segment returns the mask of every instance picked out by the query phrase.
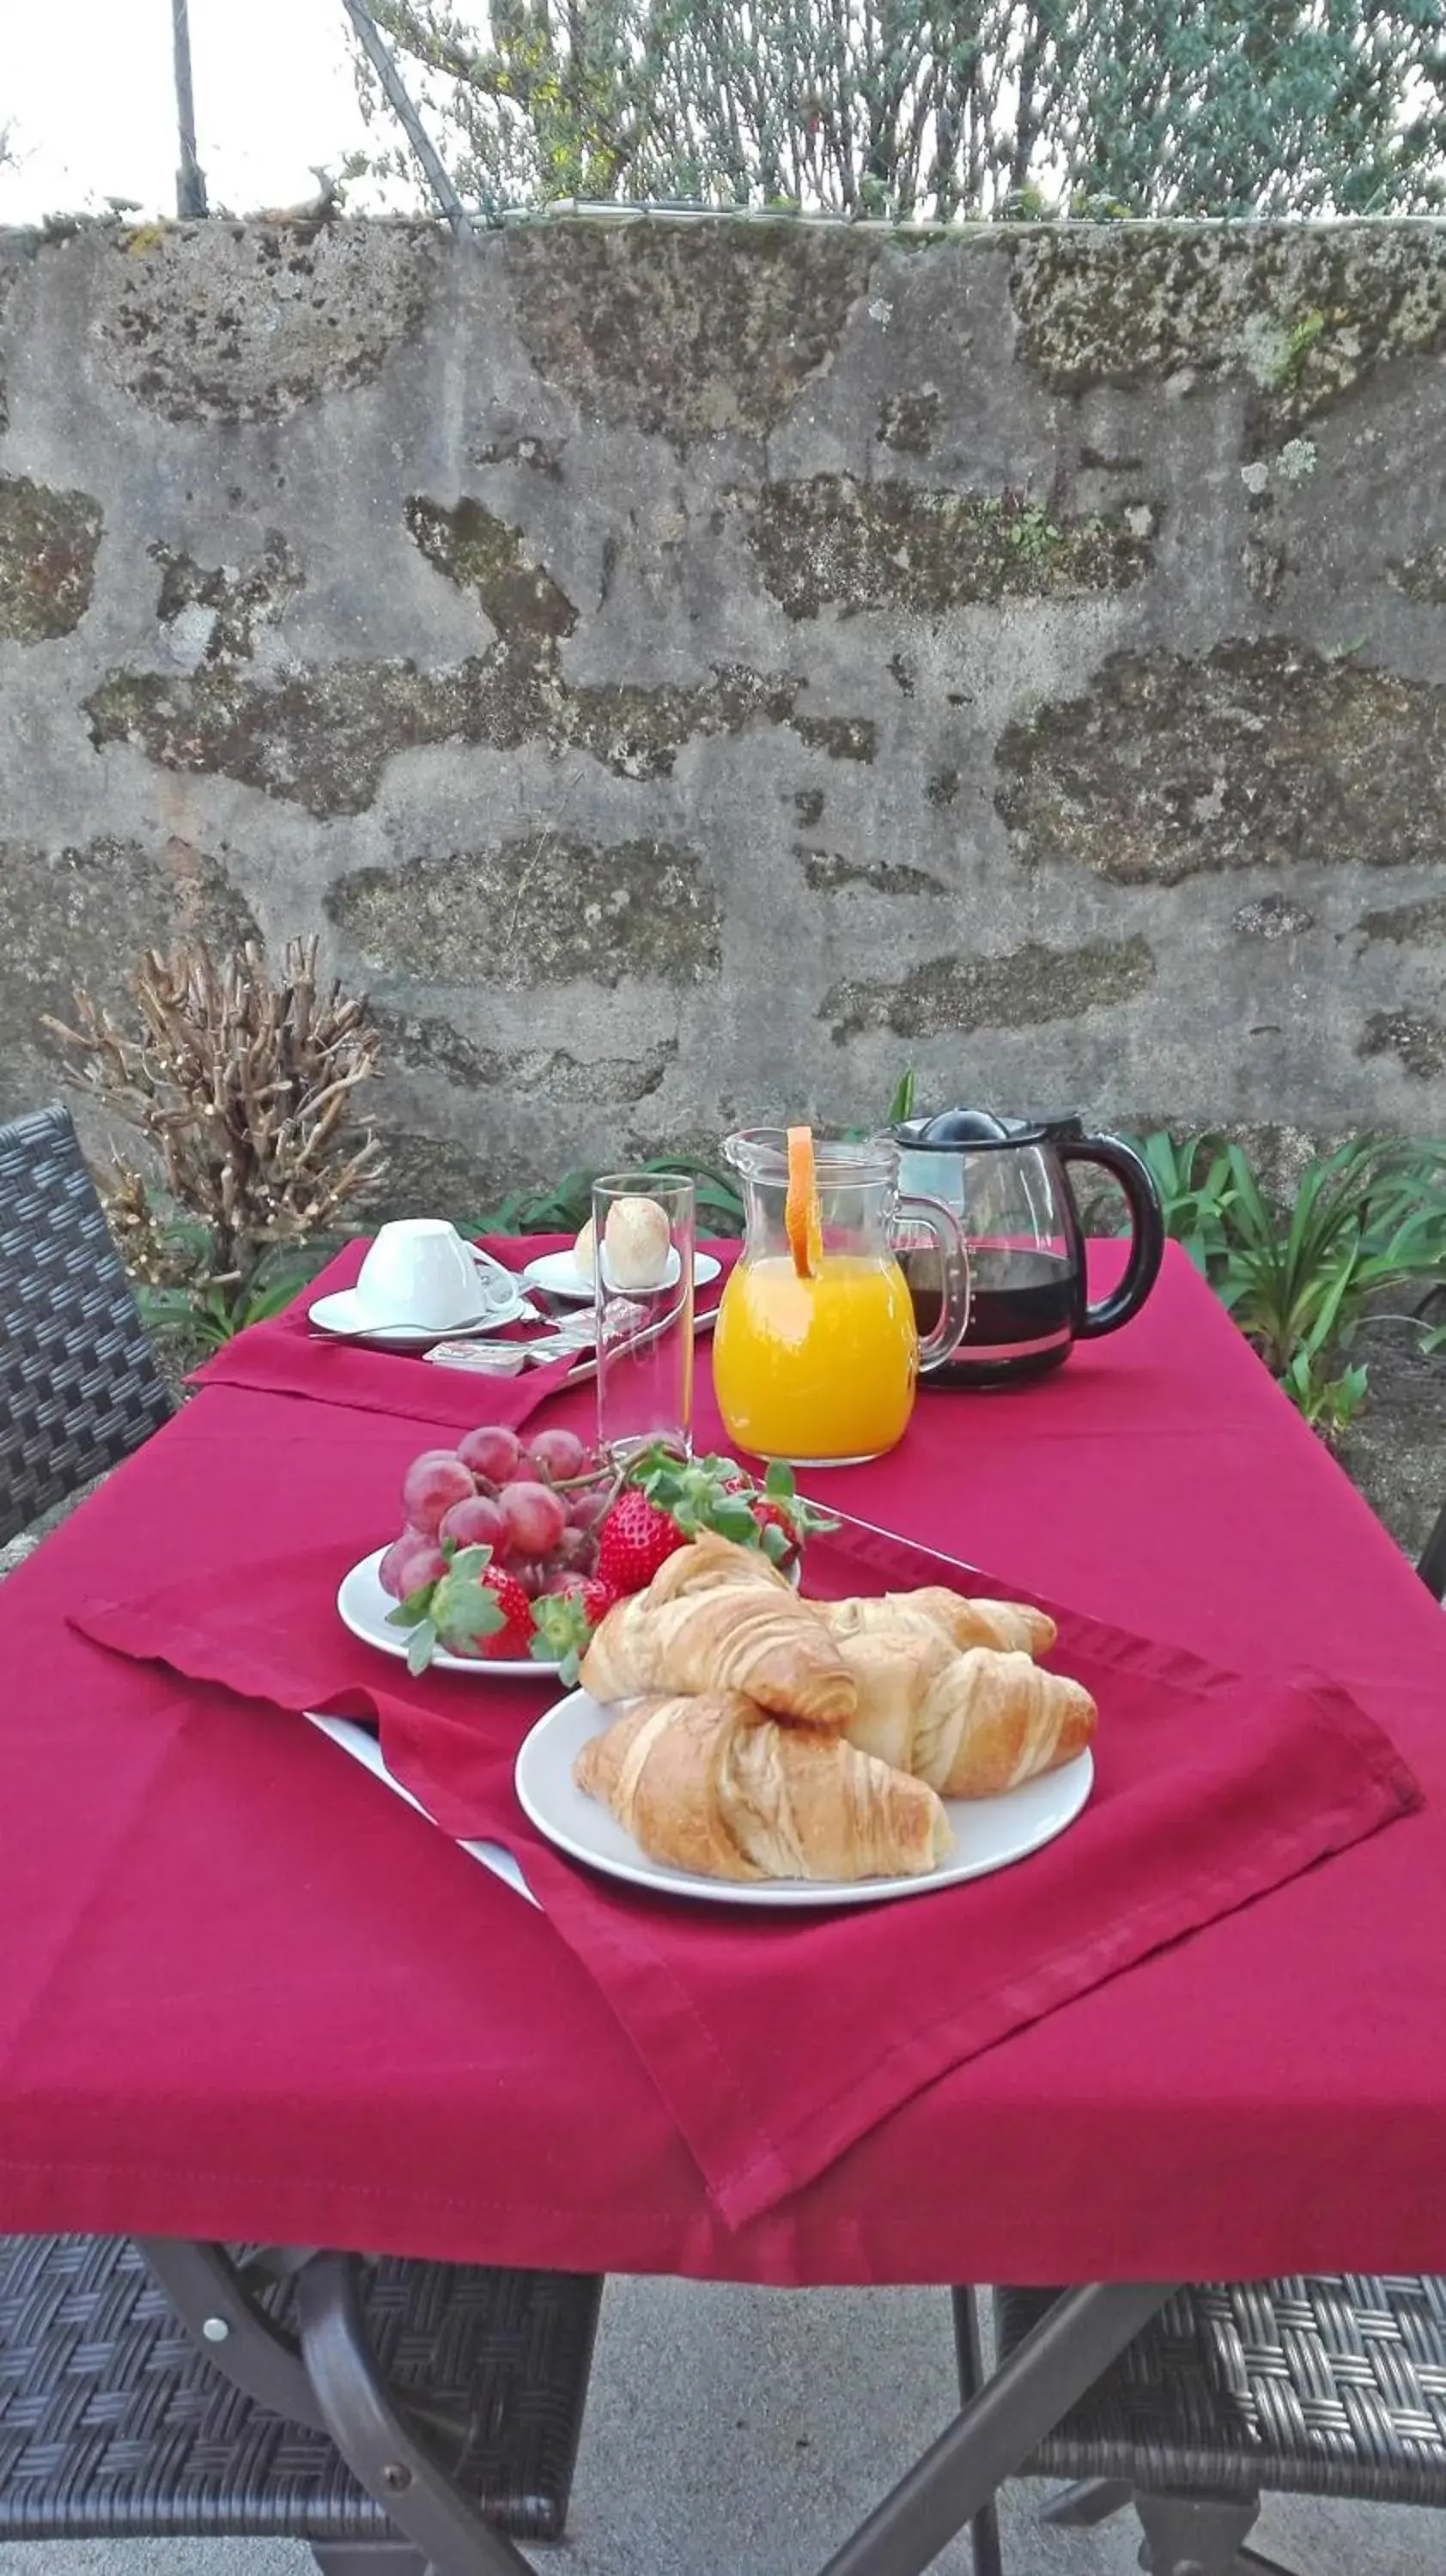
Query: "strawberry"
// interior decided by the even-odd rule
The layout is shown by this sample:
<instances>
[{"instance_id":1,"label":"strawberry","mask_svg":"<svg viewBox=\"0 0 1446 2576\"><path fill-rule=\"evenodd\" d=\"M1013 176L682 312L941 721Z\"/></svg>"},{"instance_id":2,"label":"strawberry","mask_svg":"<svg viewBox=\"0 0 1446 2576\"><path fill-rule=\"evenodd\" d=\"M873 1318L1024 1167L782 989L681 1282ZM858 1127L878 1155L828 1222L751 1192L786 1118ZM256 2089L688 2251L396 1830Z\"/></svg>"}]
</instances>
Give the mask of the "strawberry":
<instances>
[{"instance_id":1,"label":"strawberry","mask_svg":"<svg viewBox=\"0 0 1446 2576\"><path fill-rule=\"evenodd\" d=\"M535 1631L530 1649L538 1659L558 1662L560 1678L569 1686L576 1682L579 1663L595 1629L617 1597L610 1586L599 1577L569 1577L563 1587L542 1596L531 1606Z\"/></svg>"},{"instance_id":2,"label":"strawberry","mask_svg":"<svg viewBox=\"0 0 1446 2576\"><path fill-rule=\"evenodd\" d=\"M472 1649L486 1659L516 1659L528 1653L532 1632L532 1606L516 1574L491 1562L480 1572L480 1584L492 1594L503 1614L504 1626L480 1638Z\"/></svg>"},{"instance_id":3,"label":"strawberry","mask_svg":"<svg viewBox=\"0 0 1446 2576\"><path fill-rule=\"evenodd\" d=\"M629 1594L644 1589L667 1558L686 1543L686 1534L669 1513L636 1488L627 1488L620 1494L599 1526L597 1577L615 1594Z\"/></svg>"},{"instance_id":4,"label":"strawberry","mask_svg":"<svg viewBox=\"0 0 1446 2576\"><path fill-rule=\"evenodd\" d=\"M751 1502L752 1517L759 1532L763 1550L780 1569L786 1571L795 1563L800 1553L800 1540L795 1518L779 1500L766 1496L757 1496ZM770 1531L779 1534L770 1538Z\"/></svg>"}]
</instances>

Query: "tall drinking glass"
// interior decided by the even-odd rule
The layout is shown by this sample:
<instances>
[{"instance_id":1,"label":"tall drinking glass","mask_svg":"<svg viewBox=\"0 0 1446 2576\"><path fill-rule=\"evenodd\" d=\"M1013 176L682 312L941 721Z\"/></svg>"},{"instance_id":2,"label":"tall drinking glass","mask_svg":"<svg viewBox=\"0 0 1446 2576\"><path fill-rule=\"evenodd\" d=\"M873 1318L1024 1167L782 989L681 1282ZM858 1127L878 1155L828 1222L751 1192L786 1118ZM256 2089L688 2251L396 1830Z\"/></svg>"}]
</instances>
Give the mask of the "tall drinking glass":
<instances>
[{"instance_id":1,"label":"tall drinking glass","mask_svg":"<svg viewBox=\"0 0 1446 2576\"><path fill-rule=\"evenodd\" d=\"M599 1447L619 1464L657 1441L686 1456L690 1451L694 1340L695 1193L693 1180L681 1174L619 1174L600 1177L593 1185L594 1257Z\"/></svg>"}]
</instances>

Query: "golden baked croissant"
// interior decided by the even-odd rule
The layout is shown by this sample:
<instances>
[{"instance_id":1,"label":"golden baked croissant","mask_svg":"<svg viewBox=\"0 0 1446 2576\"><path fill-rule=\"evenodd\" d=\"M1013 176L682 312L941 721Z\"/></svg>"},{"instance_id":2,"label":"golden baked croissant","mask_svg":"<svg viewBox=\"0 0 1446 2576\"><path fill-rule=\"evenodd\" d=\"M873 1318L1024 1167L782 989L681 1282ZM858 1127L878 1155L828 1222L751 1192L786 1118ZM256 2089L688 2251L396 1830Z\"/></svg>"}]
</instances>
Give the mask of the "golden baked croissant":
<instances>
[{"instance_id":1,"label":"golden baked croissant","mask_svg":"<svg viewBox=\"0 0 1446 2576\"><path fill-rule=\"evenodd\" d=\"M941 1634L879 1627L863 1629L837 1642L857 1685L857 1709L844 1730L852 1744L926 1781L944 1797L978 1798L998 1794L1070 1760L1090 1743L1096 1728L1096 1704L1080 1683L1037 1667L1023 1652L952 1648Z\"/></svg>"},{"instance_id":2,"label":"golden baked croissant","mask_svg":"<svg viewBox=\"0 0 1446 2576\"><path fill-rule=\"evenodd\" d=\"M710 1590L748 1585L792 1593L792 1585L759 1547L746 1547L712 1532L702 1532L696 1540L675 1551L661 1564L647 1588L647 1598L655 1604Z\"/></svg>"},{"instance_id":3,"label":"golden baked croissant","mask_svg":"<svg viewBox=\"0 0 1446 2576\"><path fill-rule=\"evenodd\" d=\"M604 1803L649 1858L699 1875L738 1880L780 1879L841 1880L924 1875L947 1855L953 1839L941 1802L931 1789L821 1730L777 1725L738 1692L718 1691L693 1696L640 1700L582 1748L573 1767L578 1786Z\"/></svg>"},{"instance_id":4,"label":"golden baked croissant","mask_svg":"<svg viewBox=\"0 0 1446 2576\"><path fill-rule=\"evenodd\" d=\"M648 1590L615 1603L598 1626L582 1660L579 1679L594 1698L607 1703L649 1693L744 1691L764 1710L802 1724L840 1730L854 1711L857 1691L837 1646L816 1618L786 1586L781 1591L761 1582L736 1582L658 1602Z\"/></svg>"},{"instance_id":5,"label":"golden baked croissant","mask_svg":"<svg viewBox=\"0 0 1446 2576\"><path fill-rule=\"evenodd\" d=\"M1047 1614L1028 1605L987 1599L971 1599L945 1587L933 1586L905 1593L813 1604L836 1639L874 1629L941 1630L959 1650L980 1646L1035 1655L1046 1653L1055 1641L1058 1630Z\"/></svg>"}]
</instances>

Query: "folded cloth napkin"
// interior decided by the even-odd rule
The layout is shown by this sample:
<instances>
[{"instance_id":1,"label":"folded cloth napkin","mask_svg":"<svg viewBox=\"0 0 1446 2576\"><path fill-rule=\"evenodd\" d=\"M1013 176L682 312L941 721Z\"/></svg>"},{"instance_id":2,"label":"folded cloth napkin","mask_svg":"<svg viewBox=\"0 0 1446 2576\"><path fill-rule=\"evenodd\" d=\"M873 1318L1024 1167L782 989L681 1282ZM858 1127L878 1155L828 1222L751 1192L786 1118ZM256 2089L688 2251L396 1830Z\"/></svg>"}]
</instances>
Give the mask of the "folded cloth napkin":
<instances>
[{"instance_id":1,"label":"folded cloth napkin","mask_svg":"<svg viewBox=\"0 0 1446 2576\"><path fill-rule=\"evenodd\" d=\"M308 1310L321 1297L354 1286L369 1244L361 1238L344 1246L325 1270L278 1316L245 1329L194 1373L193 1383L241 1386L463 1429L482 1421L519 1426L565 1381L574 1362L568 1358L534 1365L513 1379L439 1367L424 1358L329 1338L309 1326ZM517 1272L539 1253L560 1248L570 1237L497 1238L486 1246L507 1267ZM535 1328L511 1328L498 1338L539 1338Z\"/></svg>"},{"instance_id":2,"label":"folded cloth napkin","mask_svg":"<svg viewBox=\"0 0 1446 2576\"><path fill-rule=\"evenodd\" d=\"M293 1478L275 1518L294 1517L299 1551L204 1567L147 1594L79 1606L73 1624L105 1646L282 1709L367 1717L376 1723L388 1768L450 1836L492 1838L513 1852L557 1933L576 1953L664 2096L724 2217L738 2225L802 2187L910 2096L950 2069L1176 1940L1239 1908L1420 1804L1416 1783L1379 1727L1336 1686L1222 1672L1190 1655L1056 1607L1061 1635L1052 1661L1085 1681L1100 1703L1094 1795L1060 1839L1011 1870L895 1903L819 1912L737 1909L637 1892L567 1862L526 1821L512 1788L515 1753L557 1685L480 1675L411 1676L344 1631L332 1605L340 1575L369 1540L314 1546ZM825 1598L958 1579L956 1566L856 1524L810 1542L807 1589ZM507 1974L494 1951L485 1977Z\"/></svg>"}]
</instances>

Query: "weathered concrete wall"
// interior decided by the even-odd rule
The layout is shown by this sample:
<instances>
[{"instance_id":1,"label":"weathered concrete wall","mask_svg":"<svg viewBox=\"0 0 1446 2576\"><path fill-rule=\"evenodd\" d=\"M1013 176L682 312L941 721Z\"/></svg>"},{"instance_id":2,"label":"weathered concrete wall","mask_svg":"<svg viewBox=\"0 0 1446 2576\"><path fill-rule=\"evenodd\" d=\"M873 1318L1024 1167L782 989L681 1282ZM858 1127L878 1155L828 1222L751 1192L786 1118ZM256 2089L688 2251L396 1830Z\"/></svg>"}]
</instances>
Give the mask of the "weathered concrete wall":
<instances>
[{"instance_id":1,"label":"weathered concrete wall","mask_svg":"<svg viewBox=\"0 0 1446 2576\"><path fill-rule=\"evenodd\" d=\"M936 240L785 224L573 220L456 244L424 227L118 229L0 245L0 1111L55 1091L59 1074L36 1023L78 976L111 991L135 948L189 921L220 937L322 927L335 966L372 986L390 1038L383 1120L398 1141L398 1196L475 1195L506 1179L786 1110L857 1119L877 1112L907 1060L933 1097L1075 1100L1114 1120L1446 1127L1446 227L1021 229Z\"/></svg>"}]
</instances>

